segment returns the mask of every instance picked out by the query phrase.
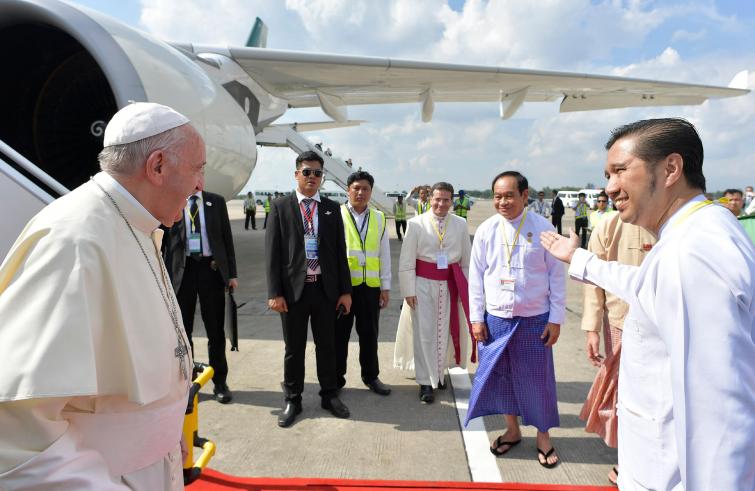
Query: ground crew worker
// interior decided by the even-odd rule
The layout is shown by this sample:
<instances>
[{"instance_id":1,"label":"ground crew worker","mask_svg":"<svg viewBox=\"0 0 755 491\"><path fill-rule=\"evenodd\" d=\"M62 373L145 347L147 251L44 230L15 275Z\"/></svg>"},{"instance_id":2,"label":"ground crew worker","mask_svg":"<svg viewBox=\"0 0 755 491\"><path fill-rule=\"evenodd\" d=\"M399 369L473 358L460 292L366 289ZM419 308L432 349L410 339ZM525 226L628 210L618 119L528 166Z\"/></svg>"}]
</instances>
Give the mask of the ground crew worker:
<instances>
[{"instance_id":1,"label":"ground crew worker","mask_svg":"<svg viewBox=\"0 0 755 491\"><path fill-rule=\"evenodd\" d=\"M348 190L348 202L340 207L344 225L347 259L351 275L352 295L352 304L350 313L339 316L336 322L336 368L339 388L344 388L346 372L349 340L353 323L356 318L356 330L359 337L359 354L362 381L371 390L381 395L388 395L392 390L379 380L378 346L379 311L388 305L391 279L391 260L385 214L368 206L375 179L366 171L359 171L350 175L347 180Z\"/></svg>"},{"instance_id":2,"label":"ground crew worker","mask_svg":"<svg viewBox=\"0 0 755 491\"><path fill-rule=\"evenodd\" d=\"M251 221L253 231L256 230L256 205L255 198L252 192L248 192L246 197L243 202L243 206L245 214L245 230L249 230L249 222Z\"/></svg>"},{"instance_id":3,"label":"ground crew worker","mask_svg":"<svg viewBox=\"0 0 755 491\"><path fill-rule=\"evenodd\" d=\"M403 196L399 195L397 198L397 202L393 204L393 210L396 229L397 236L399 241L402 241L402 229L405 235L407 225L406 218L406 204L403 200Z\"/></svg>"},{"instance_id":4,"label":"ground crew worker","mask_svg":"<svg viewBox=\"0 0 755 491\"><path fill-rule=\"evenodd\" d=\"M586 194L580 192L578 196L579 200L575 207L575 232L579 237L581 231L581 247L585 248L587 244L587 234L589 223L588 215L589 213L589 207L586 201Z\"/></svg>"},{"instance_id":5,"label":"ground crew worker","mask_svg":"<svg viewBox=\"0 0 755 491\"><path fill-rule=\"evenodd\" d=\"M459 190L458 194L458 198L454 202L454 211L456 215L461 217L467 220L467 214L470 208L469 201L468 197L465 196L464 190Z\"/></svg>"},{"instance_id":6,"label":"ground crew worker","mask_svg":"<svg viewBox=\"0 0 755 491\"><path fill-rule=\"evenodd\" d=\"M264 203L265 217L264 223L263 225L263 229L266 228L269 212L270 214L271 204L271 197L269 193Z\"/></svg>"}]
</instances>

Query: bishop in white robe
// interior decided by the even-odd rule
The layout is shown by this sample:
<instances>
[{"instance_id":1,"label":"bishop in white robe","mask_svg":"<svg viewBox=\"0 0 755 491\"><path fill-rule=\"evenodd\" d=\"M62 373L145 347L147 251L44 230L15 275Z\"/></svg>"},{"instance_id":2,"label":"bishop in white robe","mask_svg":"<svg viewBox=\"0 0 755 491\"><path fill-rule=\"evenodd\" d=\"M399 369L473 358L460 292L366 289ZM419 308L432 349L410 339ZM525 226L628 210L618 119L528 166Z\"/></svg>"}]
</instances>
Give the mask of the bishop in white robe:
<instances>
[{"instance_id":1,"label":"bishop in white robe","mask_svg":"<svg viewBox=\"0 0 755 491\"><path fill-rule=\"evenodd\" d=\"M444 234L442 251L446 256L448 265L457 264L466 278L468 274L471 246L466 220L453 214L438 217L432 211L410 219L399 259L399 278L402 297L417 297L416 308L411 308L404 300L398 326L394 356L394 367L406 370L414 370L417 383L435 388L443 383L445 370L449 367L457 366L466 367L466 361L470 355L471 345L467 320L461 302L453 309L458 317L459 335L459 346L458 359L449 328L451 316L451 298L447 281L428 279L417 274L417 260L437 265L441 244L438 233Z\"/></svg>"}]
</instances>

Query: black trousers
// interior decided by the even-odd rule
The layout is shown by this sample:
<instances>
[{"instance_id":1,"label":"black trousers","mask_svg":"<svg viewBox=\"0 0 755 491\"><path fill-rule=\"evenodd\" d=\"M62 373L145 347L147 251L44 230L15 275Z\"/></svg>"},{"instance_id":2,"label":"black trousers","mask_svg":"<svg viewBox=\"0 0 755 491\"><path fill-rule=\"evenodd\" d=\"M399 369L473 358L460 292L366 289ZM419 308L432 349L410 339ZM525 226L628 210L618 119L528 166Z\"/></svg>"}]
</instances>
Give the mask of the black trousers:
<instances>
[{"instance_id":1,"label":"black trousers","mask_svg":"<svg viewBox=\"0 0 755 491\"><path fill-rule=\"evenodd\" d=\"M304 386L305 368L305 352L308 332L307 325L310 320L315 347L317 374L321 389L319 393L323 399L329 399L337 393L334 326L336 317L335 302L328 299L323 292L321 282L305 283L301 298L296 303L288 304L288 312L281 313L283 336L285 346L284 365L284 390L286 402L300 402Z\"/></svg>"},{"instance_id":2,"label":"black trousers","mask_svg":"<svg viewBox=\"0 0 755 491\"><path fill-rule=\"evenodd\" d=\"M192 336L197 297L199 298L200 311L208 339L208 345L209 363L214 369L213 383L217 386L226 384L228 369L225 351L224 315L225 311L225 285L219 270L211 268L212 258L208 257L203 257L198 261L187 257L182 282L177 294L177 298L185 329L190 342L193 355L193 343Z\"/></svg>"},{"instance_id":3,"label":"black trousers","mask_svg":"<svg viewBox=\"0 0 755 491\"><path fill-rule=\"evenodd\" d=\"M356 331L359 337L359 356L362 380L366 383L375 380L379 374L378 351L379 316L380 312L379 301L381 291L379 287L369 287L364 284L352 288L352 305L350 313L341 317L336 322L335 336L336 352L336 363L339 389L345 385L345 376L347 369L348 345L353 324L356 318Z\"/></svg>"},{"instance_id":4,"label":"black trousers","mask_svg":"<svg viewBox=\"0 0 755 491\"><path fill-rule=\"evenodd\" d=\"M581 235L581 247L586 249L587 241L587 233L589 221L587 217L581 217L575 219L575 231L578 236Z\"/></svg>"},{"instance_id":5,"label":"black trousers","mask_svg":"<svg viewBox=\"0 0 755 491\"><path fill-rule=\"evenodd\" d=\"M256 230L256 212L254 212L246 211L245 225L245 229L248 230L249 226L249 222L251 221L252 228Z\"/></svg>"},{"instance_id":6,"label":"black trousers","mask_svg":"<svg viewBox=\"0 0 755 491\"><path fill-rule=\"evenodd\" d=\"M395 220L395 224L397 236L399 240L402 240L402 228L404 234L406 233L407 221L405 220Z\"/></svg>"},{"instance_id":7,"label":"black trousers","mask_svg":"<svg viewBox=\"0 0 755 491\"><path fill-rule=\"evenodd\" d=\"M269 213L267 210L265 213L265 217L263 225L263 229L266 228L267 223L268 219Z\"/></svg>"},{"instance_id":8,"label":"black trousers","mask_svg":"<svg viewBox=\"0 0 755 491\"><path fill-rule=\"evenodd\" d=\"M559 234L562 234L562 226L561 221L562 223L562 215L552 215L552 223L553 225L556 229Z\"/></svg>"}]
</instances>

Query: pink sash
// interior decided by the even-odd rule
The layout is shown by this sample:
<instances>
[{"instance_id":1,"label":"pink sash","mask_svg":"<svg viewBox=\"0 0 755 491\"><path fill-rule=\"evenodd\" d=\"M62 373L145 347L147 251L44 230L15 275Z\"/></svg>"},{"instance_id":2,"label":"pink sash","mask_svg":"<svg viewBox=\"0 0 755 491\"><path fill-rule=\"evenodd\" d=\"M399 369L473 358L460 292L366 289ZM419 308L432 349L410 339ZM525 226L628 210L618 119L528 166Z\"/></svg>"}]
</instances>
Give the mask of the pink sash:
<instances>
[{"instance_id":1,"label":"pink sash","mask_svg":"<svg viewBox=\"0 0 755 491\"><path fill-rule=\"evenodd\" d=\"M472 334L469 316L468 285L466 277L464 275L458 262L449 265L449 269L438 269L434 263L418 260L416 262L416 275L423 278L438 281L446 281L449 289L451 309L450 310L450 331L454 347L455 357L456 364L459 364L461 360L460 345L460 332L458 306L458 300L461 300L463 309L469 328L469 333L472 340L472 348L471 363L477 362L476 351L476 343Z\"/></svg>"}]
</instances>

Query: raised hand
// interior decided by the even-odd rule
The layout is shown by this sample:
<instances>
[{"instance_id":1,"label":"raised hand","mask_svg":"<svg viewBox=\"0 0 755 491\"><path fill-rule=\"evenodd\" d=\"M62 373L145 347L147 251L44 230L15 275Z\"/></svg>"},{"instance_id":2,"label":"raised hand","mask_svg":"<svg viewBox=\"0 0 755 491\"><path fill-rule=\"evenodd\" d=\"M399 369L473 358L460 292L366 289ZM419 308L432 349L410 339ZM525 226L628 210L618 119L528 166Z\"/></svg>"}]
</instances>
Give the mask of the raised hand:
<instances>
[{"instance_id":1,"label":"raised hand","mask_svg":"<svg viewBox=\"0 0 755 491\"><path fill-rule=\"evenodd\" d=\"M551 254L556 258L566 263L570 263L574 252L579 247L580 239L572 227L569 231L570 235L566 238L554 231L547 231L540 234L541 245Z\"/></svg>"}]
</instances>

